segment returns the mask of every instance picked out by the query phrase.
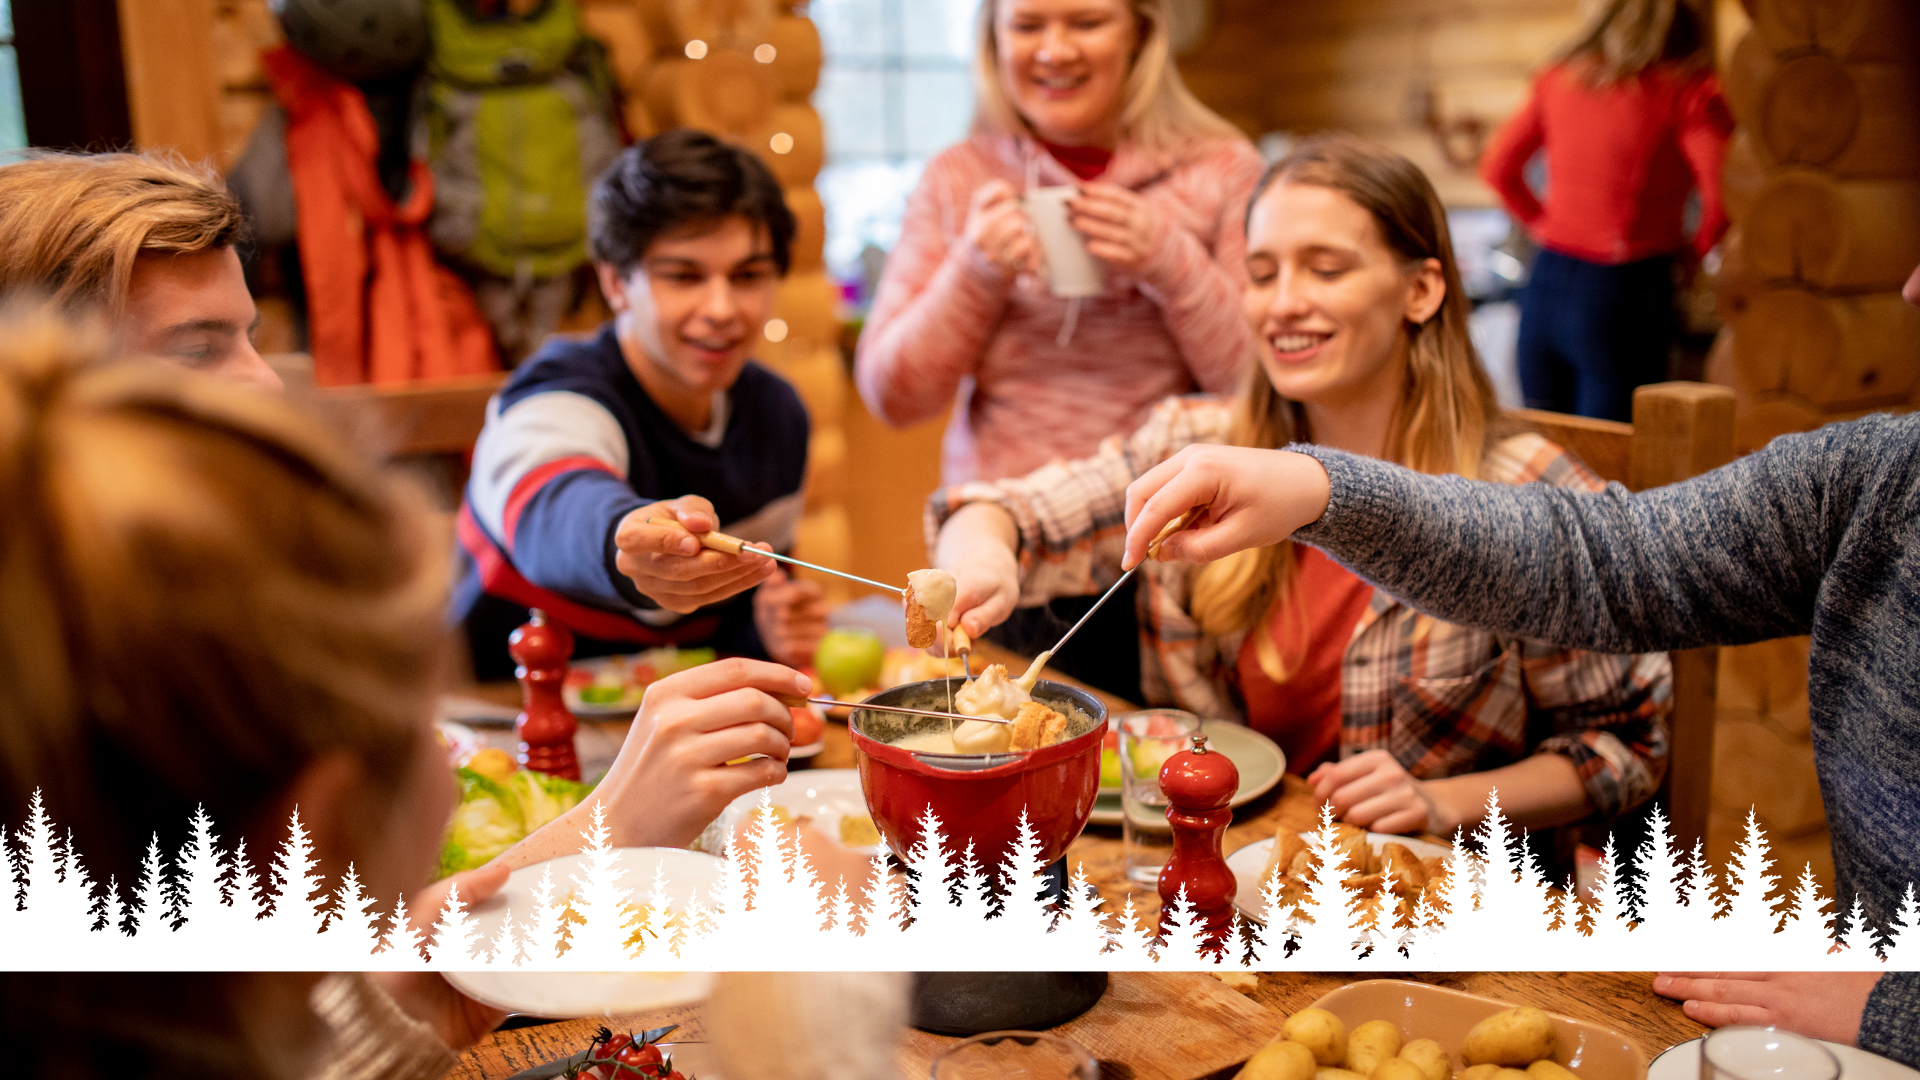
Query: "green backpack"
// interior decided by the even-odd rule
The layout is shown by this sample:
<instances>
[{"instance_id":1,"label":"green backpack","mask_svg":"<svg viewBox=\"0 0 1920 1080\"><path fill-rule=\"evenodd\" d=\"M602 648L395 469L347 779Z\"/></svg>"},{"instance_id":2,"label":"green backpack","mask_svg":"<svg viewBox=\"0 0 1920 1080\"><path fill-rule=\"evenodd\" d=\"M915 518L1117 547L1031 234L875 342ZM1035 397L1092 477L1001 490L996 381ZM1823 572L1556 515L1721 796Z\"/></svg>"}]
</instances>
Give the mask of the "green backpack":
<instances>
[{"instance_id":1,"label":"green backpack","mask_svg":"<svg viewBox=\"0 0 1920 1080\"><path fill-rule=\"evenodd\" d=\"M501 277L524 281L568 273L586 261L586 211L589 185L612 162L619 149L606 62L597 42L581 31L574 0L547 0L527 16L477 19L462 0L426 0L432 47L422 95L424 154L434 173L437 192L428 234L442 253Z\"/></svg>"}]
</instances>

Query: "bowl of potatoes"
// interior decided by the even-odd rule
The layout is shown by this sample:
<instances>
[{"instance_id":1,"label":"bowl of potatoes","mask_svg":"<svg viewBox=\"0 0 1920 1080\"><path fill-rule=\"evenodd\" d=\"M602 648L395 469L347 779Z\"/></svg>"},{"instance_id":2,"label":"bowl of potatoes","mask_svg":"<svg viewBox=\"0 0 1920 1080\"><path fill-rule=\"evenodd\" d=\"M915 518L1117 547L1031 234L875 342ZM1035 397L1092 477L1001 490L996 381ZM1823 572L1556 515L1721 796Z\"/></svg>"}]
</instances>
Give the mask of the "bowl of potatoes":
<instances>
[{"instance_id":1,"label":"bowl of potatoes","mask_svg":"<svg viewBox=\"0 0 1920 1080\"><path fill-rule=\"evenodd\" d=\"M1370 980L1344 986L1288 1018L1279 1035L1247 1061L1235 1080L1644 1080L1649 1064L1632 1040L1611 1028L1422 983L1392 980Z\"/></svg>"}]
</instances>

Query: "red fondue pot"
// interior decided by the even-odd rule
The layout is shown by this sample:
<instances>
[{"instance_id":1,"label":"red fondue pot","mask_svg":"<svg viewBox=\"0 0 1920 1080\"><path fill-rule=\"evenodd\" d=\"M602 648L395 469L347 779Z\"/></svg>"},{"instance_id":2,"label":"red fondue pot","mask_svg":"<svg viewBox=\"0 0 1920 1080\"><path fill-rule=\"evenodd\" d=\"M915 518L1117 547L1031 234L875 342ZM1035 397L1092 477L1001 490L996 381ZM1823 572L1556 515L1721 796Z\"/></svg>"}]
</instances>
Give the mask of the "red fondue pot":
<instances>
[{"instance_id":1,"label":"red fondue pot","mask_svg":"<svg viewBox=\"0 0 1920 1080\"><path fill-rule=\"evenodd\" d=\"M890 744L905 734L945 728L942 720L855 708L848 722L868 811L893 852L903 859L921 840L921 819L929 807L938 816L948 851L963 850L971 840L977 860L991 871L1005 862L1017 838L1022 808L1040 845L1043 866L1060 858L1087 823L1098 791L1101 749L1106 727L1106 708L1093 694L1044 679L1034 687L1032 698L1064 712L1071 705L1092 722L1069 716L1071 738L1039 750L988 755L935 753L907 750ZM958 678L910 683L873 696L868 703L946 710L948 682L956 694L964 680Z\"/></svg>"}]
</instances>

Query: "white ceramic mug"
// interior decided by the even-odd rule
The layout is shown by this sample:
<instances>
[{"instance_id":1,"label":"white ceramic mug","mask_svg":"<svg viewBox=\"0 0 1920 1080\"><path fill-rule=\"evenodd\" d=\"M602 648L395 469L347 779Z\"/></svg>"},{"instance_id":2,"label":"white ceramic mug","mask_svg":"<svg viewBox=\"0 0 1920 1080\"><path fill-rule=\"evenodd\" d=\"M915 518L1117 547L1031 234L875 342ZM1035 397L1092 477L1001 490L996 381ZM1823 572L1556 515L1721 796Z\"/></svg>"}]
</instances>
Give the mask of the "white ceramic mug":
<instances>
[{"instance_id":1,"label":"white ceramic mug","mask_svg":"<svg viewBox=\"0 0 1920 1080\"><path fill-rule=\"evenodd\" d=\"M1031 189L1024 195L1023 204L1044 256L1046 273L1052 293L1060 298L1084 298L1100 295L1104 286L1103 264L1088 252L1084 236L1069 223L1068 200L1076 196L1079 190L1072 184Z\"/></svg>"}]
</instances>

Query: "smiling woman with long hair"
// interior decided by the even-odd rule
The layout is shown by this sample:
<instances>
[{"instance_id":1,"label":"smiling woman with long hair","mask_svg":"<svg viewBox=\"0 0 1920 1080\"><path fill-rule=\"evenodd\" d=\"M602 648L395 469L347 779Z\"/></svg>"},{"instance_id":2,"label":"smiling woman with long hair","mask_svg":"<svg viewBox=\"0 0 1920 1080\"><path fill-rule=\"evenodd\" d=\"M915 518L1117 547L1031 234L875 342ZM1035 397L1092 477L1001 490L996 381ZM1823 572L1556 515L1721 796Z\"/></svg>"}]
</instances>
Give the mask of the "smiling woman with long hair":
<instances>
[{"instance_id":1,"label":"smiling woman with long hair","mask_svg":"<svg viewBox=\"0 0 1920 1080\"><path fill-rule=\"evenodd\" d=\"M1247 219L1249 284L1243 310L1258 339L1261 362L1233 400L1190 396L1161 402L1145 425L1087 458L1047 465L1021 478L949 487L929 504L938 562L960 585L955 611L968 632L980 633L1023 603L1104 588L1120 575L1126 486L1188 445L1209 443L1268 448L1305 440L1439 472L1518 484L1539 480L1593 491L1600 483L1570 455L1535 434L1500 434L1493 394L1472 349L1443 209L1426 178L1406 159L1347 135L1308 139L1262 178ZM1665 655L1617 656L1560 649L1433 620L1373 588L1313 549L1284 544L1244 551L1209 565L1146 562L1138 601L1145 700L1252 725L1283 745L1292 771L1306 775L1348 820L1385 832L1444 832L1479 819L1493 786L1513 820L1533 828L1612 818L1651 797L1665 770L1669 669Z\"/></svg>"}]
</instances>

